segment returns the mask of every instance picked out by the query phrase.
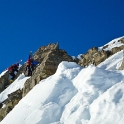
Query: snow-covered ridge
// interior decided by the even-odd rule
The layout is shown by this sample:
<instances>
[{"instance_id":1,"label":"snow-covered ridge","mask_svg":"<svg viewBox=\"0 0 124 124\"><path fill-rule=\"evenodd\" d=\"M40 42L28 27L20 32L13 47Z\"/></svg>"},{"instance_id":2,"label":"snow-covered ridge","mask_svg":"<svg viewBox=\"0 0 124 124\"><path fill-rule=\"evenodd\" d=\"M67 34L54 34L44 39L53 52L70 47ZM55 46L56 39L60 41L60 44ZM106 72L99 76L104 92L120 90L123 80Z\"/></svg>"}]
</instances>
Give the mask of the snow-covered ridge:
<instances>
[{"instance_id":1,"label":"snow-covered ridge","mask_svg":"<svg viewBox=\"0 0 124 124\"><path fill-rule=\"evenodd\" d=\"M118 42L120 39L124 38L124 36L117 38L111 41L103 46L99 47L100 51L104 46L108 46L103 50L107 50L105 51L110 50L115 47L119 47L123 45L124 45L124 43Z\"/></svg>"},{"instance_id":2,"label":"snow-covered ridge","mask_svg":"<svg viewBox=\"0 0 124 124\"><path fill-rule=\"evenodd\" d=\"M114 40L112 40L103 46L104 46L98 47L99 50L102 50L104 48L105 51L108 51L109 50L110 51L112 48L114 48L114 47L120 47L121 46L124 45L124 43L120 42L119 40L121 39L124 38L124 36L118 38L115 38ZM82 54L80 54L78 56L72 56L73 59L78 58L79 60L81 60L81 56ZM105 46L106 46L106 47ZM105 47L105 48L104 47Z\"/></svg>"},{"instance_id":3,"label":"snow-covered ridge","mask_svg":"<svg viewBox=\"0 0 124 124\"><path fill-rule=\"evenodd\" d=\"M121 66L123 58L123 50L119 51L121 52L118 52L112 56L108 58L103 62L98 65L97 67L99 67L105 70L119 70L119 69Z\"/></svg>"},{"instance_id":4,"label":"snow-covered ridge","mask_svg":"<svg viewBox=\"0 0 124 124\"><path fill-rule=\"evenodd\" d=\"M0 78L8 71L7 70L3 71L0 75Z\"/></svg>"}]
</instances>

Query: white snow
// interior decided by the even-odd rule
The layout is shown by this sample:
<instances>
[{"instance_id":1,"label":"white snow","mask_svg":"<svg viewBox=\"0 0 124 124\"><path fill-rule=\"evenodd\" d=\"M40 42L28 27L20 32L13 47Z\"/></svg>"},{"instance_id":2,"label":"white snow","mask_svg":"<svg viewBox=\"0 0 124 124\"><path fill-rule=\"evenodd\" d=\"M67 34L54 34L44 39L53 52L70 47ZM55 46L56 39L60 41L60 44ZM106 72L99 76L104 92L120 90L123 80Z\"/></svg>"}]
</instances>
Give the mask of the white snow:
<instances>
[{"instance_id":1,"label":"white snow","mask_svg":"<svg viewBox=\"0 0 124 124\"><path fill-rule=\"evenodd\" d=\"M14 108L0 123L1 124L124 124L124 71L119 69L121 65L123 57L123 51L120 51L107 59L96 67L93 64L85 68L80 67L80 66L73 62L68 62L64 61L60 63L57 70L55 74L51 76L46 79L42 80L23 98L20 101ZM19 78L4 91L0 95L0 100L3 101L7 96L10 92L14 92L15 90L23 87L26 80L31 77L25 77L22 73Z\"/></svg>"},{"instance_id":2,"label":"white snow","mask_svg":"<svg viewBox=\"0 0 124 124\"><path fill-rule=\"evenodd\" d=\"M106 70L115 70L119 69L122 63L123 57L123 50L120 50L122 51L118 52L104 61L105 62L100 63L97 67L99 67Z\"/></svg>"},{"instance_id":3,"label":"white snow","mask_svg":"<svg viewBox=\"0 0 124 124\"><path fill-rule=\"evenodd\" d=\"M83 58L81 58L82 54L80 54L76 57L80 60Z\"/></svg>"},{"instance_id":4,"label":"white snow","mask_svg":"<svg viewBox=\"0 0 124 124\"><path fill-rule=\"evenodd\" d=\"M91 107L92 103L100 97L105 92L110 88L117 83L119 83L123 81L124 80L124 76L120 73L108 71L107 70L103 70L99 68L92 66L88 66L90 67L81 70L81 71L76 77L73 81L74 86L78 89L78 91L77 93L66 106L65 110L64 110L61 118L61 122L65 124L88 124L92 123L91 118L95 115L91 113ZM103 119L100 120L104 122L102 123L106 124ZM98 110L94 108L95 106L92 107L95 109L94 111ZM100 124L98 123L93 123L96 124ZM108 109L104 110L107 111L107 110Z\"/></svg>"},{"instance_id":5,"label":"white snow","mask_svg":"<svg viewBox=\"0 0 124 124\"><path fill-rule=\"evenodd\" d=\"M108 47L104 49L105 51L110 50L115 47L121 47L119 46L124 45L123 43L119 42L118 41L122 38L124 38L124 36L117 38L104 45L105 46L108 45ZM99 49L102 49L104 47L102 46L103 47L99 47Z\"/></svg>"},{"instance_id":6,"label":"white snow","mask_svg":"<svg viewBox=\"0 0 124 124\"><path fill-rule=\"evenodd\" d=\"M3 100L7 99L8 96L7 95L19 89L22 89L26 80L31 77L25 77L24 74L21 74L15 81L2 92L0 94L0 102L5 101Z\"/></svg>"},{"instance_id":7,"label":"white snow","mask_svg":"<svg viewBox=\"0 0 124 124\"><path fill-rule=\"evenodd\" d=\"M73 56L72 57L73 59L78 58L79 60L83 59L81 58L82 54L79 54L77 57Z\"/></svg>"},{"instance_id":8,"label":"white snow","mask_svg":"<svg viewBox=\"0 0 124 124\"><path fill-rule=\"evenodd\" d=\"M0 78L8 71L7 70L3 71L0 75Z\"/></svg>"}]
</instances>

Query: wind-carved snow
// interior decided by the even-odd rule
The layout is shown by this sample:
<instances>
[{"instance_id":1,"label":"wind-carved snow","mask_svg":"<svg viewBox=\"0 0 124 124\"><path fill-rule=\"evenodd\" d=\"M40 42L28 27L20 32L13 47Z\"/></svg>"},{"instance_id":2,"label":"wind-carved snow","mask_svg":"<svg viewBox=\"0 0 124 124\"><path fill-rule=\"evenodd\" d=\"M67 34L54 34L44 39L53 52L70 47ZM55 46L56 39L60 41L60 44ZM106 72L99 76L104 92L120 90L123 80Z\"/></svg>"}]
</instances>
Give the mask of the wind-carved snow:
<instances>
[{"instance_id":1,"label":"wind-carved snow","mask_svg":"<svg viewBox=\"0 0 124 124\"><path fill-rule=\"evenodd\" d=\"M80 66L73 62L61 62L59 65L57 70L55 74L46 79L41 81L28 93L0 123L1 124L124 124L124 71L119 69L121 65L123 57L123 51L120 51L107 59L96 67L92 65L85 68L81 68ZM113 41L108 44L111 46L108 48L112 48ZM18 80L15 84L18 85ZM22 81L26 78L21 79Z\"/></svg>"},{"instance_id":2,"label":"wind-carved snow","mask_svg":"<svg viewBox=\"0 0 124 124\"><path fill-rule=\"evenodd\" d=\"M90 110L90 105L105 92L115 84L121 82L124 78L122 74L120 73L113 72L104 70L101 69L93 66L89 66L88 68L82 69L75 79L73 81L74 86L78 89L78 91L77 93L66 106L65 110L64 111L61 119L61 123L68 124L80 124L84 123L85 124L89 123L93 115ZM95 122L94 124L96 124Z\"/></svg>"},{"instance_id":3,"label":"wind-carved snow","mask_svg":"<svg viewBox=\"0 0 124 124\"><path fill-rule=\"evenodd\" d=\"M102 95L96 100L91 104L90 109L92 116L92 117L89 124L99 124L97 123L104 124L123 124L124 122L124 105L123 107L124 101L124 82L122 81L116 84L112 87L109 89Z\"/></svg>"}]
</instances>

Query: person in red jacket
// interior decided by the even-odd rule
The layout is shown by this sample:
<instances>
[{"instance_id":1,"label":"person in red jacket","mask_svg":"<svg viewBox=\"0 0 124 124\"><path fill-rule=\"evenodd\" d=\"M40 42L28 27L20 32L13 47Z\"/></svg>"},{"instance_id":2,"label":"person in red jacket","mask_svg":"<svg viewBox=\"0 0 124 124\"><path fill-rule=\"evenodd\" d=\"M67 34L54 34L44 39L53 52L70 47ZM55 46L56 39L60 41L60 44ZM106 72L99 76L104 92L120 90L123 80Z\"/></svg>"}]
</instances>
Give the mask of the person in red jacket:
<instances>
[{"instance_id":1,"label":"person in red jacket","mask_svg":"<svg viewBox=\"0 0 124 124\"><path fill-rule=\"evenodd\" d=\"M19 64L20 63L18 63L11 65L8 69L9 75L11 76L11 80L14 80L15 76L15 71L17 73L18 72Z\"/></svg>"},{"instance_id":2,"label":"person in red jacket","mask_svg":"<svg viewBox=\"0 0 124 124\"><path fill-rule=\"evenodd\" d=\"M25 72L27 72L27 76L32 76L32 71L34 70L34 66L35 68L37 64L38 66L39 62L34 61L33 58L32 52L30 52L28 59L26 63L26 67Z\"/></svg>"},{"instance_id":3,"label":"person in red jacket","mask_svg":"<svg viewBox=\"0 0 124 124\"><path fill-rule=\"evenodd\" d=\"M26 70L24 71L28 71L27 77L28 76L32 76L32 60L33 59L29 58L26 63Z\"/></svg>"}]
</instances>

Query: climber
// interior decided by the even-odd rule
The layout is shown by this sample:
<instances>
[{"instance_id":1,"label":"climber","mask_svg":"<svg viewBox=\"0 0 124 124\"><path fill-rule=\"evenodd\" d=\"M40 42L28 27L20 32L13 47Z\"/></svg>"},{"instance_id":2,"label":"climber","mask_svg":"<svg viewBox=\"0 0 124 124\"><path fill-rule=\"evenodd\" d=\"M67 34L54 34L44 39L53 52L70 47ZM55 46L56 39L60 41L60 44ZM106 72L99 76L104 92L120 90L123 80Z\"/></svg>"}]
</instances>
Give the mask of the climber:
<instances>
[{"instance_id":1,"label":"climber","mask_svg":"<svg viewBox=\"0 0 124 124\"><path fill-rule=\"evenodd\" d=\"M28 72L27 76L31 76L32 74L32 69L31 65L32 67L31 62L32 60L29 58L26 63L26 70L24 71L28 71Z\"/></svg>"},{"instance_id":2,"label":"climber","mask_svg":"<svg viewBox=\"0 0 124 124\"><path fill-rule=\"evenodd\" d=\"M17 73L19 68L19 63L18 63L11 65L8 69L9 74L11 77L10 82L14 82L13 81L16 75L15 73Z\"/></svg>"},{"instance_id":3,"label":"climber","mask_svg":"<svg viewBox=\"0 0 124 124\"><path fill-rule=\"evenodd\" d=\"M40 63L35 61L34 62L32 52L30 52L29 57L26 63L26 67L25 72L27 71L27 76L32 76L32 71L33 71L35 66Z\"/></svg>"}]
</instances>

